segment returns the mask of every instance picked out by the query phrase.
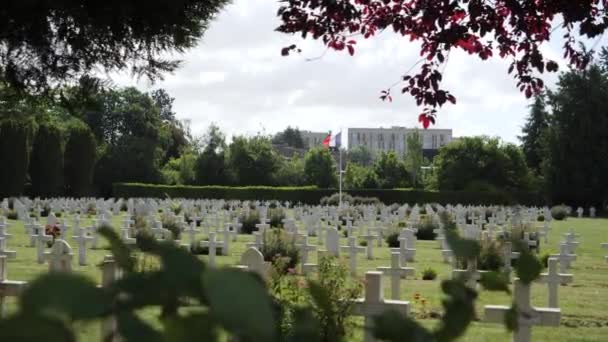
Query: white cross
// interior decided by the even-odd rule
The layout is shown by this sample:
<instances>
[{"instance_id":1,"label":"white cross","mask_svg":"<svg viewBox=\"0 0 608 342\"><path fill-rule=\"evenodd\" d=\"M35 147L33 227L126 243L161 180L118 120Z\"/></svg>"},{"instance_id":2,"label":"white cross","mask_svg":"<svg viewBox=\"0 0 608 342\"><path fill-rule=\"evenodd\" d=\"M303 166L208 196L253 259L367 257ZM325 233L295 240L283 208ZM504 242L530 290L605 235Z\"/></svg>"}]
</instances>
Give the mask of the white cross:
<instances>
[{"instance_id":1,"label":"white cross","mask_svg":"<svg viewBox=\"0 0 608 342\"><path fill-rule=\"evenodd\" d=\"M602 243L600 244L601 248L606 249L608 249L608 243ZM606 256L604 257L607 262L608 262L608 256Z\"/></svg>"},{"instance_id":2,"label":"white cross","mask_svg":"<svg viewBox=\"0 0 608 342\"><path fill-rule=\"evenodd\" d=\"M357 254L365 252L365 248L357 246L357 239L354 237L348 237L348 246L341 246L341 250L345 252L349 253L349 260L350 270L352 275L356 276L357 272Z\"/></svg>"},{"instance_id":3,"label":"white cross","mask_svg":"<svg viewBox=\"0 0 608 342\"><path fill-rule=\"evenodd\" d=\"M86 246L88 242L92 241L92 237L88 237L83 231L79 236L75 237L76 242L78 243L79 265L83 266L87 265L86 258Z\"/></svg>"},{"instance_id":4,"label":"white cross","mask_svg":"<svg viewBox=\"0 0 608 342\"><path fill-rule=\"evenodd\" d=\"M535 325L559 327L561 316L561 309L551 308L535 308L530 305L530 284L523 284L518 278L514 282L514 291L515 301L518 311L518 330L513 335L513 342L527 342L531 341L531 328ZM510 309L510 307L501 305L486 305L484 308L484 321L488 322L504 324L506 314Z\"/></svg>"},{"instance_id":5,"label":"white cross","mask_svg":"<svg viewBox=\"0 0 608 342\"><path fill-rule=\"evenodd\" d=\"M377 240L377 236L372 234L368 231L369 232L365 235L361 236L366 242L366 248L365 246L366 252L366 256L368 260L372 260L373 258L373 243L376 238Z\"/></svg>"},{"instance_id":6,"label":"white cross","mask_svg":"<svg viewBox=\"0 0 608 342\"><path fill-rule=\"evenodd\" d=\"M298 247L300 251L302 258L301 263L304 264L308 263L309 256L309 252L315 251L317 248L317 246L309 243L309 241L308 236L304 236L303 240L301 244L296 244L296 247Z\"/></svg>"},{"instance_id":7,"label":"white cross","mask_svg":"<svg viewBox=\"0 0 608 342\"><path fill-rule=\"evenodd\" d=\"M188 233L189 241L189 246L193 246L195 244L196 234L196 233L200 231L200 230L196 228L196 224L194 220L187 226L187 227L185 231L186 232Z\"/></svg>"},{"instance_id":8,"label":"white cross","mask_svg":"<svg viewBox=\"0 0 608 342\"><path fill-rule=\"evenodd\" d=\"M216 263L215 264L216 250L217 246L222 243L216 240L216 233L210 232L208 238L210 239L207 241L201 241L200 244L201 247L207 247L208 249L208 253L209 265L213 267L215 267ZM222 251L225 256L225 253L223 249Z\"/></svg>"},{"instance_id":9,"label":"white cross","mask_svg":"<svg viewBox=\"0 0 608 342\"><path fill-rule=\"evenodd\" d=\"M7 258L3 255L0 255L0 317L6 317L5 301L5 297L14 297L18 296L25 287L27 283L23 281L18 281L8 280Z\"/></svg>"},{"instance_id":10,"label":"white cross","mask_svg":"<svg viewBox=\"0 0 608 342\"><path fill-rule=\"evenodd\" d=\"M404 315L409 315L409 302L405 301L391 300L385 300L383 294L382 277L382 273L377 271L368 271L365 275L365 289L364 298L357 300L353 308L353 316L364 316L365 333L364 342L371 342L375 341L372 331L373 317L390 310L394 310Z\"/></svg>"},{"instance_id":11,"label":"white cross","mask_svg":"<svg viewBox=\"0 0 608 342\"><path fill-rule=\"evenodd\" d=\"M4 217L1 217L0 228L0 255L3 255L10 259L12 259L16 258L16 251L14 251L8 250L8 246L7 244L8 240L12 238L12 235L7 232L8 226L8 225L4 219Z\"/></svg>"},{"instance_id":12,"label":"white cross","mask_svg":"<svg viewBox=\"0 0 608 342\"><path fill-rule=\"evenodd\" d=\"M408 243L408 239L404 237L400 237L402 238L399 238L399 248L391 248L391 251L399 252L400 253L401 261L401 266L405 266L407 262L412 260L411 254L415 253L416 249L411 249L407 247Z\"/></svg>"},{"instance_id":13,"label":"white cross","mask_svg":"<svg viewBox=\"0 0 608 342\"><path fill-rule=\"evenodd\" d=\"M254 247L259 250L264 245L263 236L260 232L253 232L252 234L254 237L254 242L248 243L245 245L248 247Z\"/></svg>"},{"instance_id":14,"label":"white cross","mask_svg":"<svg viewBox=\"0 0 608 342\"><path fill-rule=\"evenodd\" d=\"M525 232L523 235L523 239L522 241L529 247L527 248L533 247L537 247L537 241L533 240L530 239L530 235L529 232Z\"/></svg>"},{"instance_id":15,"label":"white cross","mask_svg":"<svg viewBox=\"0 0 608 342\"><path fill-rule=\"evenodd\" d=\"M467 261L467 270L457 269L452 271L452 277L454 278L463 277L465 280L468 287L472 288L476 288L477 283L481 277L481 274L487 271L481 271L477 270L477 259L471 259Z\"/></svg>"},{"instance_id":16,"label":"white cross","mask_svg":"<svg viewBox=\"0 0 608 342\"><path fill-rule=\"evenodd\" d=\"M65 240L57 239L51 248L51 251L44 254L45 260L49 262L49 272L69 272L72 270L71 261L72 263L73 254L71 253L72 249L69 245Z\"/></svg>"},{"instance_id":17,"label":"white cross","mask_svg":"<svg viewBox=\"0 0 608 342\"><path fill-rule=\"evenodd\" d=\"M576 248L577 248L579 244L580 243L576 241L576 236L579 234L574 234L573 232L569 232L571 233L564 234L565 238L565 242L563 242L567 245L569 254L575 254Z\"/></svg>"},{"instance_id":18,"label":"white cross","mask_svg":"<svg viewBox=\"0 0 608 342\"><path fill-rule=\"evenodd\" d=\"M560 264L560 273L567 273L567 271L570 267L572 261L576 260L577 256L574 254L569 253L567 244L562 243L561 245L560 243L560 252L559 254L555 254L550 256L558 259Z\"/></svg>"},{"instance_id":19,"label":"white cross","mask_svg":"<svg viewBox=\"0 0 608 342\"><path fill-rule=\"evenodd\" d=\"M229 251L230 241L232 236L236 237L236 233L235 232L230 230L228 226L231 224L228 224L225 229L221 230L217 232L223 235L223 239L222 254L225 255L229 255Z\"/></svg>"},{"instance_id":20,"label":"white cross","mask_svg":"<svg viewBox=\"0 0 608 342\"><path fill-rule=\"evenodd\" d=\"M509 240L503 244L503 259L505 270L509 275L512 269L511 266L511 260L516 259L520 256L520 252L513 252L512 249L512 244Z\"/></svg>"},{"instance_id":21,"label":"white cross","mask_svg":"<svg viewBox=\"0 0 608 342\"><path fill-rule=\"evenodd\" d=\"M415 269L410 267L401 267L400 262L400 254L395 252L391 253L391 267L381 266L377 267L377 270L382 272L383 274L391 277L391 298L396 300L400 299L400 286L401 278L407 278L407 276L413 276L415 272Z\"/></svg>"},{"instance_id":22,"label":"white cross","mask_svg":"<svg viewBox=\"0 0 608 342\"><path fill-rule=\"evenodd\" d=\"M549 292L548 303L548 307L553 308L559 308L558 301L558 289L560 284L565 284L573 282L573 274L568 274L558 273L557 267L558 259L554 258L548 258L548 272L541 274L539 281L547 284Z\"/></svg>"},{"instance_id":23,"label":"white cross","mask_svg":"<svg viewBox=\"0 0 608 342\"><path fill-rule=\"evenodd\" d=\"M49 235L46 235L45 229L41 227L39 227L37 236L35 234L35 238L37 250L37 261L39 264L43 264L45 260L44 257L45 243L53 241L53 237Z\"/></svg>"}]
</instances>

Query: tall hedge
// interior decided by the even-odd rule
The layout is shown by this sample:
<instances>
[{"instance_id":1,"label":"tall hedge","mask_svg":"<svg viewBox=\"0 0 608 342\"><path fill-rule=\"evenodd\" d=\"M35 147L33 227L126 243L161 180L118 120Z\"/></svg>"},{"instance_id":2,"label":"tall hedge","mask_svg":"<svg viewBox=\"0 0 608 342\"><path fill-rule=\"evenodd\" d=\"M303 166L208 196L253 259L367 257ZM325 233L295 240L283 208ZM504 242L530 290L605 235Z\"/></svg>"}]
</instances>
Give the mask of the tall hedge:
<instances>
[{"instance_id":1,"label":"tall hedge","mask_svg":"<svg viewBox=\"0 0 608 342\"><path fill-rule=\"evenodd\" d=\"M65 177L66 193L71 196L80 197L91 194L91 188L93 177L93 172L96 160L96 144L94 135L88 127L84 126L74 126L69 129L68 138L65 149L65 162L64 173Z\"/></svg>"},{"instance_id":2,"label":"tall hedge","mask_svg":"<svg viewBox=\"0 0 608 342\"><path fill-rule=\"evenodd\" d=\"M62 195L63 177L62 135L60 130L57 126L46 123L42 123L37 130L32 149L29 166L29 171L31 182L31 196L39 196L44 198L55 197Z\"/></svg>"},{"instance_id":3,"label":"tall hedge","mask_svg":"<svg viewBox=\"0 0 608 342\"><path fill-rule=\"evenodd\" d=\"M314 187L278 187L258 186L240 187L218 186L176 186L130 183L114 183L113 188L113 196L117 198L145 197L160 198L196 198L250 200L272 200L289 201L293 203L318 204L322 198L336 193L337 189L321 189ZM536 193L526 192L484 192L462 191L427 191L407 189L362 189L344 191L352 196L367 197L376 197L385 204L400 203L419 204L426 203L483 205L516 204L537 206L546 204L543 197Z\"/></svg>"},{"instance_id":4,"label":"tall hedge","mask_svg":"<svg viewBox=\"0 0 608 342\"><path fill-rule=\"evenodd\" d=\"M14 196L18 196L23 194L28 165L28 139L31 127L29 123L13 120L5 120L0 122L0 197Z\"/></svg>"}]
</instances>

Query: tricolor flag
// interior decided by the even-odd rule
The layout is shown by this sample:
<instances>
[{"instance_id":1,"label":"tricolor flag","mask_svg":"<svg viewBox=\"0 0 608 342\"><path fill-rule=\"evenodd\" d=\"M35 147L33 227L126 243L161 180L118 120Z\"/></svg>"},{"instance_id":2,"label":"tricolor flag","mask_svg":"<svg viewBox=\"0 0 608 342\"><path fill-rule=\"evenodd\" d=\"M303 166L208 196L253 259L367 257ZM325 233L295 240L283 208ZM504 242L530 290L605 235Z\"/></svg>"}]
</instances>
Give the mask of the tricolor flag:
<instances>
[{"instance_id":1,"label":"tricolor flag","mask_svg":"<svg viewBox=\"0 0 608 342\"><path fill-rule=\"evenodd\" d=\"M338 134L331 134L331 133L324 139L323 144L326 147L339 149L341 146L341 132L336 133Z\"/></svg>"}]
</instances>

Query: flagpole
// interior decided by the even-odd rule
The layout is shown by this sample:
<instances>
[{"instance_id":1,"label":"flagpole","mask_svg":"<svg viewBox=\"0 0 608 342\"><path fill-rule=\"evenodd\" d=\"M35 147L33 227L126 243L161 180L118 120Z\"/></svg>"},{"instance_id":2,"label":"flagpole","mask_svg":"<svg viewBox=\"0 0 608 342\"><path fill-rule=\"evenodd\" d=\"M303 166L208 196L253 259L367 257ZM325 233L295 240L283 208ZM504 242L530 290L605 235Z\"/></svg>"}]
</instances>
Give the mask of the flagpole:
<instances>
[{"instance_id":1,"label":"flagpole","mask_svg":"<svg viewBox=\"0 0 608 342\"><path fill-rule=\"evenodd\" d=\"M340 146L339 149L339 208L342 208L342 150Z\"/></svg>"}]
</instances>

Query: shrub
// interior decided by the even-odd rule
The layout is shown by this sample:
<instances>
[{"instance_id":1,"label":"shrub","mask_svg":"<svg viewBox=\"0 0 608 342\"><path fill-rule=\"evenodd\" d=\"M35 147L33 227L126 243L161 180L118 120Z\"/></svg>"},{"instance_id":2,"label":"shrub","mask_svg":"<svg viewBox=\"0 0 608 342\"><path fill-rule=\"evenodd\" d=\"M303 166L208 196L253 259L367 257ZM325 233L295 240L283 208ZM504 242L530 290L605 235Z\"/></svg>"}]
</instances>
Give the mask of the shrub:
<instances>
[{"instance_id":1,"label":"shrub","mask_svg":"<svg viewBox=\"0 0 608 342\"><path fill-rule=\"evenodd\" d=\"M537 217L537 221L542 222L546 221L545 220L545 219L544 215L540 215Z\"/></svg>"},{"instance_id":2,"label":"shrub","mask_svg":"<svg viewBox=\"0 0 608 342\"><path fill-rule=\"evenodd\" d=\"M276 209L268 209L268 213L267 214L270 221L270 223L269 223L271 227L279 228L283 228L283 221L286 217L285 213L284 213L283 209L279 208L274 208Z\"/></svg>"},{"instance_id":3,"label":"shrub","mask_svg":"<svg viewBox=\"0 0 608 342\"><path fill-rule=\"evenodd\" d=\"M435 280L437 276L437 272L434 269L430 268L426 268L422 273L422 280Z\"/></svg>"},{"instance_id":4,"label":"shrub","mask_svg":"<svg viewBox=\"0 0 608 342\"><path fill-rule=\"evenodd\" d=\"M6 218L9 220L17 220L18 218L18 214L15 210L11 209L6 214Z\"/></svg>"},{"instance_id":5,"label":"shrub","mask_svg":"<svg viewBox=\"0 0 608 342\"><path fill-rule=\"evenodd\" d=\"M283 231L279 229L272 229L264 232L264 244L260 250L260 251L264 256L265 261L278 265L279 259L284 262L280 271L284 273L291 269L295 268L300 259L299 252L293 239L289 239Z\"/></svg>"},{"instance_id":6,"label":"shrub","mask_svg":"<svg viewBox=\"0 0 608 342\"><path fill-rule=\"evenodd\" d=\"M550 253L547 253L543 254L540 260L545 269L546 268L548 267L548 260L551 256L551 254Z\"/></svg>"},{"instance_id":7,"label":"shrub","mask_svg":"<svg viewBox=\"0 0 608 342\"><path fill-rule=\"evenodd\" d=\"M162 215L161 220L163 228L168 230L172 233L173 240L180 240L182 231L180 226L176 220L166 215Z\"/></svg>"},{"instance_id":8,"label":"shrub","mask_svg":"<svg viewBox=\"0 0 608 342\"><path fill-rule=\"evenodd\" d=\"M432 231L439 228L438 224L433 223L431 219L427 217L425 217L422 221L417 227L418 231L417 230L416 237L420 240L434 240L436 236L436 234Z\"/></svg>"},{"instance_id":9,"label":"shrub","mask_svg":"<svg viewBox=\"0 0 608 342\"><path fill-rule=\"evenodd\" d=\"M63 166L62 139L61 132L58 127L48 124L41 124L38 129L33 145L30 160L29 169L29 173L31 181L31 195L47 198L58 196L62 194L63 178Z\"/></svg>"},{"instance_id":10,"label":"shrub","mask_svg":"<svg viewBox=\"0 0 608 342\"><path fill-rule=\"evenodd\" d=\"M553 218L554 219L559 221L564 220L566 219L569 214L571 210L570 208L562 204L562 205L553 206L551 209L551 214Z\"/></svg>"},{"instance_id":11,"label":"shrub","mask_svg":"<svg viewBox=\"0 0 608 342\"><path fill-rule=\"evenodd\" d=\"M367 240L362 240L358 242L359 246L366 247L367 247L368 243L367 244Z\"/></svg>"},{"instance_id":12,"label":"shrub","mask_svg":"<svg viewBox=\"0 0 608 342\"><path fill-rule=\"evenodd\" d=\"M478 269L482 270L493 271L498 271L504 266L504 262L500 250L495 243L491 243L483 246L481 252L480 256L478 260Z\"/></svg>"},{"instance_id":13,"label":"shrub","mask_svg":"<svg viewBox=\"0 0 608 342\"><path fill-rule=\"evenodd\" d=\"M389 248L398 248L399 246L399 231L393 231L389 233L385 239L386 242Z\"/></svg>"},{"instance_id":14,"label":"shrub","mask_svg":"<svg viewBox=\"0 0 608 342\"><path fill-rule=\"evenodd\" d=\"M90 129L83 124L82 126L74 126L69 128L69 135L66 143L64 155L65 164L64 165L64 176L66 192L69 196L81 197L90 194L93 177L93 172L96 160L97 150L95 139Z\"/></svg>"},{"instance_id":15,"label":"shrub","mask_svg":"<svg viewBox=\"0 0 608 342\"><path fill-rule=\"evenodd\" d=\"M249 210L248 214L244 213L243 212L240 216L240 220L242 225L241 230L242 234L253 234L251 233L257 230L255 226L260 223L260 216L258 211L256 210Z\"/></svg>"},{"instance_id":16,"label":"shrub","mask_svg":"<svg viewBox=\"0 0 608 342\"><path fill-rule=\"evenodd\" d=\"M320 204L324 206L338 206L340 198L339 193L335 193L330 196L321 198L320 200ZM347 193L343 193L342 196L342 201L348 203L354 204L354 198L350 195Z\"/></svg>"},{"instance_id":17,"label":"shrub","mask_svg":"<svg viewBox=\"0 0 608 342\"><path fill-rule=\"evenodd\" d=\"M315 187L280 187L258 186L235 187L227 186L180 186L132 183L114 183L113 188L113 197L118 198L144 197L155 198L191 198L195 199L206 198L211 199L277 201L289 201L293 203L318 204L323 200L322 205L337 205L336 189L319 189ZM349 190L343 193L345 202L354 203L354 197L375 197L384 204L401 203L418 204L427 203L438 203L442 205L458 203L465 205L494 205L498 204L505 205L517 204L528 205L542 205L546 202L539 194L527 192L493 192L461 191L430 191L406 189L365 189L361 190ZM332 196L330 201L328 196Z\"/></svg>"}]
</instances>

